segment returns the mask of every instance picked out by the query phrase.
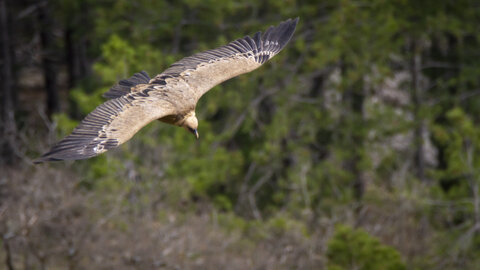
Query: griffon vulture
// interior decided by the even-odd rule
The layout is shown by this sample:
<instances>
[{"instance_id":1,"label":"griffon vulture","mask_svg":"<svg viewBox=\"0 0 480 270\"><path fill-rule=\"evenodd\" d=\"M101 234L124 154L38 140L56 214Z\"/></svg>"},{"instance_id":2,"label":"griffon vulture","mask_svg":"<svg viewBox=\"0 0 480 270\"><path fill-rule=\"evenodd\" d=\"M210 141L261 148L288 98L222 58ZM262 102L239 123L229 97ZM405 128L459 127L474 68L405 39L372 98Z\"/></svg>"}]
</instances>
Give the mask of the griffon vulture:
<instances>
[{"instance_id":1,"label":"griffon vulture","mask_svg":"<svg viewBox=\"0 0 480 270\"><path fill-rule=\"evenodd\" d=\"M85 159L98 155L127 141L143 127L152 121L157 119L163 122L185 128L198 139L198 121L195 115L195 108L198 101L208 90L224 81L241 74L255 70L282 50L292 37L298 21L297 18L284 21L275 27L271 26L263 33L258 32L252 37L248 36L236 40L224 46L189 56L173 64L162 73L151 79L145 71L134 74L131 78L120 81L103 95L109 100L99 106L93 111L74 129L72 133L53 146L51 150L40 157L34 163L39 163L47 161Z\"/></svg>"}]
</instances>

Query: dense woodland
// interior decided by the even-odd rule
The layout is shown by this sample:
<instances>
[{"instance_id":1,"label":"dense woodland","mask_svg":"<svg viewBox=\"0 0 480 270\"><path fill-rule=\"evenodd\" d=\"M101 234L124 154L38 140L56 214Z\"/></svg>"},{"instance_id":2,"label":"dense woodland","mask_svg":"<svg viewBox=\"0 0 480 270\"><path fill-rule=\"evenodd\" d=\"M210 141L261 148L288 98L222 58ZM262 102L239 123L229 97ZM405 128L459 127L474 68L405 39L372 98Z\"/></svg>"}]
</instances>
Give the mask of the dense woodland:
<instances>
[{"instance_id":1,"label":"dense woodland","mask_svg":"<svg viewBox=\"0 0 480 270\"><path fill-rule=\"evenodd\" d=\"M0 0L0 154L0 269L383 269L480 269L480 1L471 0L342 0L290 1L188 0L176 1L78 0ZM89 160L32 165L33 160L70 132L87 113L106 100L101 97L115 82L143 70L154 76L182 57L213 48L295 17L301 18L291 43L278 55L259 69L218 85L202 98L197 107L201 138L197 141L187 131L155 121L118 149Z\"/></svg>"}]
</instances>

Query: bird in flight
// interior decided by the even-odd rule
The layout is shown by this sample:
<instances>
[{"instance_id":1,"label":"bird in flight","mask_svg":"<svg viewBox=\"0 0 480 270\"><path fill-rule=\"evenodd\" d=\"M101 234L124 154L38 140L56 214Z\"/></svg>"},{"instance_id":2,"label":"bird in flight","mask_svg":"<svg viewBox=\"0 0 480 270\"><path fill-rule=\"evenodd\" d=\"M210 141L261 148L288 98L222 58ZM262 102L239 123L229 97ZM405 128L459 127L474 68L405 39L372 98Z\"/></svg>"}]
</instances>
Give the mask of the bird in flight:
<instances>
[{"instance_id":1,"label":"bird in flight","mask_svg":"<svg viewBox=\"0 0 480 270\"><path fill-rule=\"evenodd\" d=\"M198 101L208 90L224 81L236 76L255 70L282 50L292 37L298 22L297 18L287 20L274 27L270 26L264 33L258 32L251 37L247 36L215 49L202 52L184 58L173 64L162 73L151 79L145 71L134 74L131 78L120 81L103 95L109 100L99 106L93 111L74 129L72 133L60 141L34 162L39 163L49 161L86 159L100 154L118 146L127 141L143 127L152 121L157 119L163 122L184 128L190 132L198 139L198 121L195 115L195 108Z\"/></svg>"}]
</instances>

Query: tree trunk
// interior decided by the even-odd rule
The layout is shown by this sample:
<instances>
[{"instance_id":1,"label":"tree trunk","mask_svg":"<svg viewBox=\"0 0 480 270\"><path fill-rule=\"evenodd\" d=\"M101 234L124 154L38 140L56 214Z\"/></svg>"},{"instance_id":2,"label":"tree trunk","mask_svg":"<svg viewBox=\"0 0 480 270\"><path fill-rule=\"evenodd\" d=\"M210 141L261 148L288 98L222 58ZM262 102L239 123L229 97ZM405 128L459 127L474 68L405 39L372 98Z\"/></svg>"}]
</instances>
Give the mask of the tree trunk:
<instances>
[{"instance_id":1,"label":"tree trunk","mask_svg":"<svg viewBox=\"0 0 480 270\"><path fill-rule=\"evenodd\" d=\"M3 240L3 246L6 254L5 255L5 263L8 270L14 270L14 268L12 260L12 256L10 247L9 242L9 240L4 237ZM6 1L4 0L0 0L1 1Z\"/></svg>"},{"instance_id":2,"label":"tree trunk","mask_svg":"<svg viewBox=\"0 0 480 270\"><path fill-rule=\"evenodd\" d=\"M77 53L77 59L79 71L79 79L83 79L90 74L91 68L88 59L87 51L89 43L88 42L88 30L81 31L80 37L78 39L78 45L76 49ZM83 25L83 29L90 29L94 26L92 25L93 18L91 18L91 13L89 10L89 4L85 1L80 1L80 21ZM77 29L79 28L77 25Z\"/></svg>"},{"instance_id":3,"label":"tree trunk","mask_svg":"<svg viewBox=\"0 0 480 270\"><path fill-rule=\"evenodd\" d=\"M420 78L421 76L421 51L420 46L417 41L413 38L411 45L411 50L412 56L410 62L410 72L412 81L412 85L411 85L414 110L415 124L414 136L415 150L414 156L415 164L415 171L416 177L422 181L426 181L425 172L425 158L423 150L424 146L423 138L423 134L425 130L425 123L420 113L421 108L422 104L422 94Z\"/></svg>"},{"instance_id":4,"label":"tree trunk","mask_svg":"<svg viewBox=\"0 0 480 270\"><path fill-rule=\"evenodd\" d=\"M345 163L345 167L354 177L352 185L354 197L357 201L361 201L363 197L365 189L365 182L363 170L361 167L362 153L364 151L365 143L364 132L362 128L359 128L364 120L364 99L363 82L360 80L352 83L348 83L343 93L343 98L345 106L345 112L344 121L346 121L347 128L350 138L347 138L348 143L351 147L352 154ZM348 72L348 67L345 61L345 57L342 57L342 62L340 65L341 73L344 80L348 80L347 76Z\"/></svg>"},{"instance_id":5,"label":"tree trunk","mask_svg":"<svg viewBox=\"0 0 480 270\"><path fill-rule=\"evenodd\" d=\"M52 35L53 25L53 21L50 13L49 6L48 2L46 5L42 5L39 9L40 36L43 53L42 54L43 73L45 82L45 87L47 95L47 112L49 116L54 113L60 111L60 103L57 84L57 72L54 59L53 54L55 50L54 45L54 40Z\"/></svg>"},{"instance_id":6,"label":"tree trunk","mask_svg":"<svg viewBox=\"0 0 480 270\"><path fill-rule=\"evenodd\" d=\"M72 89L75 85L77 81L78 77L78 73L76 57L74 36L74 32L73 27L67 26L67 27L64 34L65 40L65 58L67 64L68 80L68 89Z\"/></svg>"},{"instance_id":7,"label":"tree trunk","mask_svg":"<svg viewBox=\"0 0 480 270\"><path fill-rule=\"evenodd\" d=\"M16 132L17 130L15 120L15 110L14 106L15 102L14 100L15 96L13 92L13 79L11 49L11 40L8 16L6 0L0 0L0 28L1 38L0 44L1 66L1 90L0 94L1 110L1 121L0 125L1 129L1 136L0 143L2 159L0 160L0 164L12 164L14 161L14 152L16 148Z\"/></svg>"},{"instance_id":8,"label":"tree trunk","mask_svg":"<svg viewBox=\"0 0 480 270\"><path fill-rule=\"evenodd\" d=\"M88 46L87 37L89 29L92 27L91 22L92 18L90 18L89 13L88 5L85 1L81 1L79 10L78 10L69 16L65 22L64 40L65 46L65 60L67 64L68 78L68 88L70 89L74 87L78 82L89 74L89 62L87 58L87 52Z\"/></svg>"},{"instance_id":9,"label":"tree trunk","mask_svg":"<svg viewBox=\"0 0 480 270\"><path fill-rule=\"evenodd\" d=\"M365 182L363 169L361 167L362 158L362 153L365 147L365 142L364 131L359 128L355 128L352 132L353 141L354 147L353 146L352 169L355 178L353 184L355 200L359 201L362 199L365 191ZM351 107L354 115L354 119L362 124L364 121L364 100L363 85L362 83L358 83L354 91L352 91L352 98Z\"/></svg>"}]
</instances>

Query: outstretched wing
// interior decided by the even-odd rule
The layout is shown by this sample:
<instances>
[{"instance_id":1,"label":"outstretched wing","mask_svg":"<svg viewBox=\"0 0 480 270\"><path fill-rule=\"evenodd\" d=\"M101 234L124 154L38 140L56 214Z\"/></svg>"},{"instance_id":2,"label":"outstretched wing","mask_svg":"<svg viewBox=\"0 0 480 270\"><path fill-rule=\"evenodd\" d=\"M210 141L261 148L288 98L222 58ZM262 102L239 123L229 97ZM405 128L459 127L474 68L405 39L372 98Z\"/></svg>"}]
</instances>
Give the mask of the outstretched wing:
<instances>
[{"instance_id":1,"label":"outstretched wing","mask_svg":"<svg viewBox=\"0 0 480 270\"><path fill-rule=\"evenodd\" d=\"M175 63L163 72L149 82L164 85L168 84L170 79L180 77L194 90L197 100L206 92L214 86L224 81L241 74L249 72L257 68L281 51L291 38L298 22L298 18L285 21L275 27L271 26L264 33L258 32L252 37L248 36L234 41L224 46L187 57Z\"/></svg>"},{"instance_id":2,"label":"outstretched wing","mask_svg":"<svg viewBox=\"0 0 480 270\"><path fill-rule=\"evenodd\" d=\"M135 92L134 89L145 84L149 84L150 78L147 72L143 71L140 72L135 74L131 77L127 79L123 79L113 86L110 90L103 94L103 97L110 99L118 98L131 92Z\"/></svg>"},{"instance_id":3,"label":"outstretched wing","mask_svg":"<svg viewBox=\"0 0 480 270\"><path fill-rule=\"evenodd\" d=\"M73 132L55 145L50 151L46 153L34 162L39 163L47 161L84 159L95 156L115 147L127 141L139 130L153 120L172 114L176 112L174 105L170 102L155 95L155 91L142 91L138 92L133 92L114 99L109 100L98 107L92 112L75 128Z\"/></svg>"}]
</instances>

